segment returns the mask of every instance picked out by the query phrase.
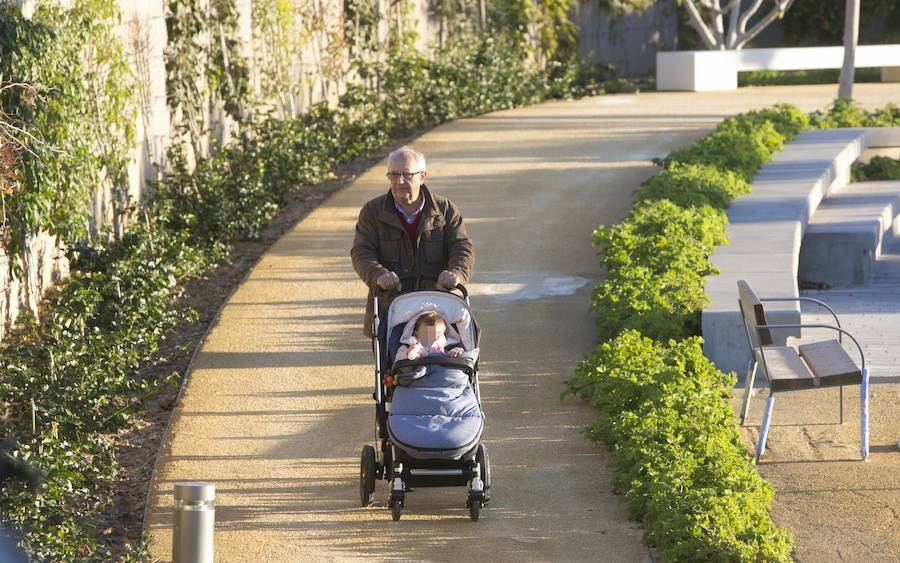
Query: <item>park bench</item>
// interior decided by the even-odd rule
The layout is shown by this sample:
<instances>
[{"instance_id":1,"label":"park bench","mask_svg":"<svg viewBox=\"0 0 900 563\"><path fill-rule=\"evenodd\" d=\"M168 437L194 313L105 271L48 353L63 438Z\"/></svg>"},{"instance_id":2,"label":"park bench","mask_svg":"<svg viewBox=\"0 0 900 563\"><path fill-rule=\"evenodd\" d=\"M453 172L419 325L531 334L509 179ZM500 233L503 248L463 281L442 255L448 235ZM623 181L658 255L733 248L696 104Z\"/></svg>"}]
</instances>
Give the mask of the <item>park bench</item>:
<instances>
[{"instance_id":1,"label":"park bench","mask_svg":"<svg viewBox=\"0 0 900 563\"><path fill-rule=\"evenodd\" d=\"M740 309L748 343L752 352L751 364L745 379L745 391L741 415L741 425L745 422L753 393L753 383L758 370L762 372L769 384L770 391L765 410L756 451L756 463L764 453L776 392L839 386L840 390L840 422L843 423L843 385L861 385L860 400L861 457L865 460L868 455L868 394L869 374L863 351L856 339L840 326L839 318L828 305L816 299L792 296L759 299L744 279L737 282ZM763 302L792 301L807 301L814 302L827 308L835 319L835 324L797 324L781 325L768 323ZM776 345L772 337L773 329L791 329L814 328L830 329L837 333L837 339L827 340L804 344L796 348L789 345ZM859 353L861 365L857 365L843 347L843 335L851 339Z\"/></svg>"},{"instance_id":2,"label":"park bench","mask_svg":"<svg viewBox=\"0 0 900 563\"><path fill-rule=\"evenodd\" d=\"M658 52L656 62L657 90L680 90L693 91L732 90L737 88L737 75L740 71L838 69L842 67L844 47L798 47L794 48L772 48L756 49ZM866 45L856 47L855 64L856 68L882 67L882 82L900 82L900 45Z\"/></svg>"}]
</instances>

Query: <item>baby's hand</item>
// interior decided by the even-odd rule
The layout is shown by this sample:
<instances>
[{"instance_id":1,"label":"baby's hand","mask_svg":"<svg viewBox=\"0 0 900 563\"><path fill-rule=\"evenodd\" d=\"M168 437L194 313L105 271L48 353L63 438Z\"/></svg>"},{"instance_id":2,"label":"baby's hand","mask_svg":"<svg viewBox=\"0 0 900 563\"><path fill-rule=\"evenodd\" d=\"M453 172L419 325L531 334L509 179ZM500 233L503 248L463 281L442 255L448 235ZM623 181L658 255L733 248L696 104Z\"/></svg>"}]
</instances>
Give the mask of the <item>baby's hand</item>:
<instances>
[{"instance_id":1,"label":"baby's hand","mask_svg":"<svg viewBox=\"0 0 900 563\"><path fill-rule=\"evenodd\" d=\"M448 355L452 357L458 357L462 354L463 350L462 348L454 348L448 351Z\"/></svg>"},{"instance_id":2,"label":"baby's hand","mask_svg":"<svg viewBox=\"0 0 900 563\"><path fill-rule=\"evenodd\" d=\"M416 342L410 346L407 355L407 359L412 360L417 359L421 354L423 350L422 345L418 342Z\"/></svg>"}]
</instances>

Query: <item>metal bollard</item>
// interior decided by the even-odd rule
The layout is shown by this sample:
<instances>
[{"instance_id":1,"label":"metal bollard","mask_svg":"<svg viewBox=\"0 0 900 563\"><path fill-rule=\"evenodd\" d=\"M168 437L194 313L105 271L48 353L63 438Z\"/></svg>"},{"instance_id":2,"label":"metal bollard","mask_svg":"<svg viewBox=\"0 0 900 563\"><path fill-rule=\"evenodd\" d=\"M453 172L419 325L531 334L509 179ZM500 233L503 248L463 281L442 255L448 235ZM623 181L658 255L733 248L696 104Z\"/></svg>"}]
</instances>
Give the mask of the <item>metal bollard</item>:
<instances>
[{"instance_id":1,"label":"metal bollard","mask_svg":"<svg viewBox=\"0 0 900 563\"><path fill-rule=\"evenodd\" d=\"M175 500L175 514L173 532L173 563L214 563L215 484L205 482L182 482L175 484L174 494Z\"/></svg>"}]
</instances>

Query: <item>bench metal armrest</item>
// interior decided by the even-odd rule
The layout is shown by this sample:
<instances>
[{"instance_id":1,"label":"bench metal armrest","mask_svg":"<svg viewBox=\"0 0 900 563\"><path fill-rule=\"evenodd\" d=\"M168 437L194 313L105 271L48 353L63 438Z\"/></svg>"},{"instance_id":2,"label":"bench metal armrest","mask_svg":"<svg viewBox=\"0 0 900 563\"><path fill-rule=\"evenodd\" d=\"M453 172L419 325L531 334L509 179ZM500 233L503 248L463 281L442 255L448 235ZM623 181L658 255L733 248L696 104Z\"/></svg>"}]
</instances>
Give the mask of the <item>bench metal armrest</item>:
<instances>
[{"instance_id":1,"label":"bench metal armrest","mask_svg":"<svg viewBox=\"0 0 900 563\"><path fill-rule=\"evenodd\" d=\"M860 368L865 369L865 359L864 354L860 345L853 335L844 329L837 326L826 324L773 324L769 325L758 325L756 330L767 329L812 328L825 328L837 331L841 334L846 334L853 342L857 348L860 355L862 364Z\"/></svg>"},{"instance_id":2,"label":"bench metal armrest","mask_svg":"<svg viewBox=\"0 0 900 563\"><path fill-rule=\"evenodd\" d=\"M820 300L808 297L804 297L782 297L760 298L760 301L764 302L768 301L777 302L802 301L813 302L827 309L831 313L838 327L841 327L838 317L833 309L826 303Z\"/></svg>"}]
</instances>

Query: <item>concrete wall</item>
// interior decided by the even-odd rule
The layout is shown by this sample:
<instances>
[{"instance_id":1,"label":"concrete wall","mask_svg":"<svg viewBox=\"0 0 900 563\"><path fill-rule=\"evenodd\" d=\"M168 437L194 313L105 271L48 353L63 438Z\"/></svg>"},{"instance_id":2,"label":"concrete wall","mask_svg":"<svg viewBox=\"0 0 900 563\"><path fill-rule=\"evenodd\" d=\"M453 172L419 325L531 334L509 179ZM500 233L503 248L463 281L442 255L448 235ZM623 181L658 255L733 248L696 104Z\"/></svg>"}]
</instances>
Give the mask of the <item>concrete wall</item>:
<instances>
[{"instance_id":1,"label":"concrete wall","mask_svg":"<svg viewBox=\"0 0 900 563\"><path fill-rule=\"evenodd\" d=\"M579 33L579 54L583 61L602 67L611 63L619 77L647 77L655 74L655 57L657 50L671 50L675 48L678 31L677 10L674 0L660 1L642 13L632 11L612 18L604 12L595 0L580 0L575 7L574 17Z\"/></svg>"}]
</instances>

